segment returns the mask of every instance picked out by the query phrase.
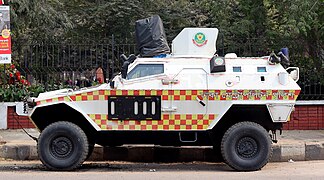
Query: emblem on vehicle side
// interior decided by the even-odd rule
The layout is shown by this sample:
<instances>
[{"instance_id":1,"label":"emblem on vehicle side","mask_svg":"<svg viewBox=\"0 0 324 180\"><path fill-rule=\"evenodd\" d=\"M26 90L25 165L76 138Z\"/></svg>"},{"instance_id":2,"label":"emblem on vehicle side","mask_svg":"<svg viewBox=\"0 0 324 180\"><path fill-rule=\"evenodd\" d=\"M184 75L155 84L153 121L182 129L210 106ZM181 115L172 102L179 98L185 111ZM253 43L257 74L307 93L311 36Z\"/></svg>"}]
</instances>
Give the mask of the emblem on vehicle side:
<instances>
[{"instance_id":1,"label":"emblem on vehicle side","mask_svg":"<svg viewBox=\"0 0 324 180\"><path fill-rule=\"evenodd\" d=\"M205 45L206 43L207 45L207 41L208 41L205 35L206 34L204 34L200 32L196 33L193 39L192 40L192 41L196 46L201 47Z\"/></svg>"}]
</instances>

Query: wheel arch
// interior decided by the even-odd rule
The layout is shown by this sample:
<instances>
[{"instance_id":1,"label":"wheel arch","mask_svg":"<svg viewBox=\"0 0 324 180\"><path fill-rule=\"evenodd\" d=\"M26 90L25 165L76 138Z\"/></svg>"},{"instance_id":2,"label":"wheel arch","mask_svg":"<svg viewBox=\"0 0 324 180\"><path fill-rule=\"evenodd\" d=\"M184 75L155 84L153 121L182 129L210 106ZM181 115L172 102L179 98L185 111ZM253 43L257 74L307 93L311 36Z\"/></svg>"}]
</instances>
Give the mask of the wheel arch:
<instances>
[{"instance_id":1,"label":"wheel arch","mask_svg":"<svg viewBox=\"0 0 324 180\"><path fill-rule=\"evenodd\" d=\"M42 105L38 106L34 109L30 115L30 118L38 129L42 131L49 125L55 122L61 121L65 121L73 123L77 125L88 135L92 135L96 133L99 129L98 125L93 122L89 117L88 115L84 113L72 104L64 102L58 102L60 103L55 103Z\"/></svg>"},{"instance_id":2,"label":"wheel arch","mask_svg":"<svg viewBox=\"0 0 324 180\"><path fill-rule=\"evenodd\" d=\"M282 123L277 123L273 122L269 112L266 105L232 105L229 109L221 118L211 130L210 132L213 134L213 137L219 137L221 138L227 129L228 129L233 125L239 122L246 121L250 121L259 124L267 130L267 131L281 129L282 127Z\"/></svg>"}]
</instances>

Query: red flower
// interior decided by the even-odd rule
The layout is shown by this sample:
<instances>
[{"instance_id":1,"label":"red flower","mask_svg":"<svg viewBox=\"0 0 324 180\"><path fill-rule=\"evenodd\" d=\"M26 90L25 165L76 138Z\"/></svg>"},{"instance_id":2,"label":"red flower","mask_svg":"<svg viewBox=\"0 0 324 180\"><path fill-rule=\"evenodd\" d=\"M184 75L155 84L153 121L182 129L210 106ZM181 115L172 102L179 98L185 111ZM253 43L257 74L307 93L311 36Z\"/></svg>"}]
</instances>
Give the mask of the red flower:
<instances>
[{"instance_id":1,"label":"red flower","mask_svg":"<svg viewBox=\"0 0 324 180\"><path fill-rule=\"evenodd\" d=\"M13 63L10 67L11 69L15 69L15 65Z\"/></svg>"},{"instance_id":2,"label":"red flower","mask_svg":"<svg viewBox=\"0 0 324 180\"><path fill-rule=\"evenodd\" d=\"M17 79L19 77L20 79L20 74L21 75L19 71L16 71L16 75ZM18 79L18 80L19 80L19 79Z\"/></svg>"},{"instance_id":3,"label":"red flower","mask_svg":"<svg viewBox=\"0 0 324 180\"><path fill-rule=\"evenodd\" d=\"M10 78L14 77L13 76L13 74L11 73L9 73Z\"/></svg>"},{"instance_id":4,"label":"red flower","mask_svg":"<svg viewBox=\"0 0 324 180\"><path fill-rule=\"evenodd\" d=\"M19 81L23 84L26 82L24 81L26 80L22 79Z\"/></svg>"}]
</instances>

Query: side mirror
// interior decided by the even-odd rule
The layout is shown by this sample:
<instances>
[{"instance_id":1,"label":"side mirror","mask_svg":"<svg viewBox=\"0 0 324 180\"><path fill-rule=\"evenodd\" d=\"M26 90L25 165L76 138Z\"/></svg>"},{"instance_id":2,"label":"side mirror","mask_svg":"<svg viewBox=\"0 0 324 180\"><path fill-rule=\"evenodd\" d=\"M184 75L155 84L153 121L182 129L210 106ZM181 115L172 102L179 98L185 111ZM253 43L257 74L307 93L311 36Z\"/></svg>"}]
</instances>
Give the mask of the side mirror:
<instances>
[{"instance_id":1,"label":"side mirror","mask_svg":"<svg viewBox=\"0 0 324 180\"><path fill-rule=\"evenodd\" d=\"M123 64L121 69L122 77L124 80L127 77L127 73L129 64L133 63L137 57L133 54L132 54L127 58L123 53L121 56L120 54L120 58L123 60Z\"/></svg>"},{"instance_id":2,"label":"side mirror","mask_svg":"<svg viewBox=\"0 0 324 180\"><path fill-rule=\"evenodd\" d=\"M127 75L128 67L130 63L131 62L125 61L122 66L121 70L122 78L125 79L126 79Z\"/></svg>"}]
</instances>

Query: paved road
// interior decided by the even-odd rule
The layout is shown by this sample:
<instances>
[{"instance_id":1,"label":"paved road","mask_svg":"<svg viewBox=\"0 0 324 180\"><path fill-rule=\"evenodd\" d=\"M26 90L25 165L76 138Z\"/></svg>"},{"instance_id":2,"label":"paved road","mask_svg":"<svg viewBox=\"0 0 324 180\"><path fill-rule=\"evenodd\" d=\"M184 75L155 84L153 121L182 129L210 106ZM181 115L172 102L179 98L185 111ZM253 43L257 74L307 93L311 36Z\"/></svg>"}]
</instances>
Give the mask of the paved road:
<instances>
[{"instance_id":1,"label":"paved road","mask_svg":"<svg viewBox=\"0 0 324 180\"><path fill-rule=\"evenodd\" d=\"M46 171L39 161L16 161L0 160L0 179L9 180L13 179L36 180L51 180L63 178L66 179L85 179L83 180L94 179L98 180L101 179L139 179L143 180L148 179L168 179L186 180L193 179L250 179L291 179L295 180L302 179L324 179L324 161L310 161L292 162L270 163L260 171L252 172L236 172L232 170L223 163L207 163L203 162L183 163L173 163L169 164L161 163L142 163L120 162L114 162L110 161L104 162L86 162L81 168L76 171L70 172L60 172Z\"/></svg>"}]
</instances>

